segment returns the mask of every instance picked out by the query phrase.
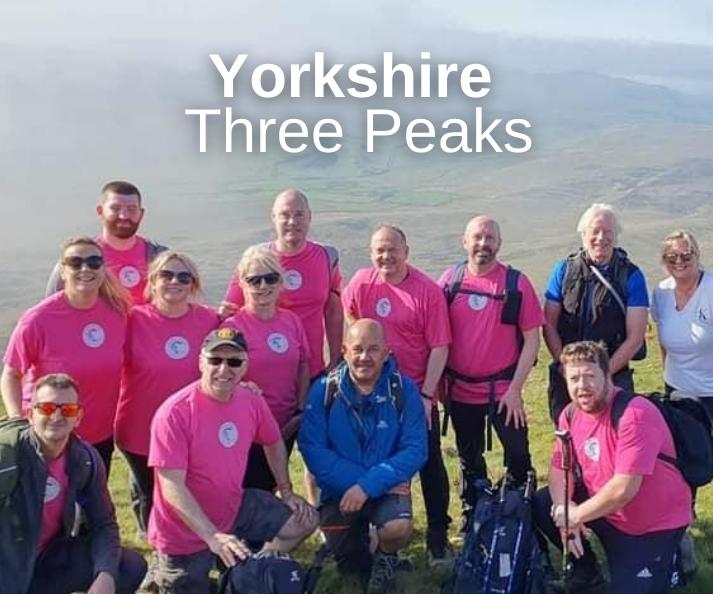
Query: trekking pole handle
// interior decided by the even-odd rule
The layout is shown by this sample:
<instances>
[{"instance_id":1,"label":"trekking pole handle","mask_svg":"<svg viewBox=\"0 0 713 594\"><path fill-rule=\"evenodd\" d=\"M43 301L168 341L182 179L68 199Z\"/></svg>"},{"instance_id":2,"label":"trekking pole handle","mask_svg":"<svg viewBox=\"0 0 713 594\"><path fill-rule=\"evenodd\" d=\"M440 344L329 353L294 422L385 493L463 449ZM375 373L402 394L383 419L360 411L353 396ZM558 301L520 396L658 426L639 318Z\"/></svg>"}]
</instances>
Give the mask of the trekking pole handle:
<instances>
[{"instance_id":1,"label":"trekking pole handle","mask_svg":"<svg viewBox=\"0 0 713 594\"><path fill-rule=\"evenodd\" d=\"M571 469L572 454L571 449L572 445L570 432L567 430L555 430L555 436L561 441L562 449L562 470L568 473Z\"/></svg>"}]
</instances>

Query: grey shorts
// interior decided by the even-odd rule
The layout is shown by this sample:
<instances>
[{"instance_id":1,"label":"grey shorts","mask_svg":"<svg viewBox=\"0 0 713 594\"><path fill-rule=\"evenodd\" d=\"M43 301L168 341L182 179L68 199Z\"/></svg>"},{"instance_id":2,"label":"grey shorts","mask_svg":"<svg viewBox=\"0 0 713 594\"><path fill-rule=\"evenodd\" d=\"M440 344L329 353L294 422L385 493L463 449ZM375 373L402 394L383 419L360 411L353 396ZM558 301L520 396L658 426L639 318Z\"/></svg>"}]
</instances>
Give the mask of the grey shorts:
<instances>
[{"instance_id":1,"label":"grey shorts","mask_svg":"<svg viewBox=\"0 0 713 594\"><path fill-rule=\"evenodd\" d=\"M215 564L215 557L209 548L195 553L184 555L169 555L158 552L154 579L162 594L207 594L210 588L209 573ZM232 530L238 538L249 541L270 541L276 536L292 515L292 511L283 502L268 492L255 489L245 489L243 500Z\"/></svg>"}]
</instances>

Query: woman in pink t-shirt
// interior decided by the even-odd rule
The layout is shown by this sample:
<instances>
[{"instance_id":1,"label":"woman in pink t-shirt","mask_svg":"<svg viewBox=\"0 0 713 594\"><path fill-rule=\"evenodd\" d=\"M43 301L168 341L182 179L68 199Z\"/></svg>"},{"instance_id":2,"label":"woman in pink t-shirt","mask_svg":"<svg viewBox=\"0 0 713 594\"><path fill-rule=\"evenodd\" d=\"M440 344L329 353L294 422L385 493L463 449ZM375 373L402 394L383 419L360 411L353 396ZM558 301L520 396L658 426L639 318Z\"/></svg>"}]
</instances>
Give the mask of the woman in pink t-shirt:
<instances>
[{"instance_id":1,"label":"woman in pink t-shirt","mask_svg":"<svg viewBox=\"0 0 713 594\"><path fill-rule=\"evenodd\" d=\"M199 378L198 358L204 337L220 323L215 310L199 303L202 292L200 278L196 266L187 256L171 251L164 251L153 260L148 269L146 295L148 303L134 307L129 318L125 351L125 359L120 394L115 421L115 437L117 445L124 455L131 470L131 499L140 532L145 533L152 504L153 484L153 473L148 464L151 421L157 409L170 395Z\"/></svg>"},{"instance_id":2,"label":"woman in pink t-shirt","mask_svg":"<svg viewBox=\"0 0 713 594\"><path fill-rule=\"evenodd\" d=\"M224 324L241 331L247 340L250 363L245 379L256 383L261 389L269 408L279 425L289 452L294 442L309 383L309 349L305 332L301 320L293 312L277 307L277 301L283 286L283 270L272 251L260 246L252 246L245 251L238 266L238 274L246 303L236 314L225 320ZM275 484L261 447L252 447L244 484L246 488L274 489Z\"/></svg>"},{"instance_id":3,"label":"woman in pink t-shirt","mask_svg":"<svg viewBox=\"0 0 713 594\"><path fill-rule=\"evenodd\" d=\"M0 380L0 388L7 414L20 417L29 405L32 387L36 379L50 373L67 373L78 383L84 415L76 433L96 447L105 463L108 475L113 447L113 425L122 367L127 315L131 306L130 296L110 271L105 269L102 249L93 238L79 237L68 240L64 245L61 260L61 276L64 283L63 291L53 294L25 312L20 318L11 336L4 358L5 365Z\"/></svg>"}]
</instances>

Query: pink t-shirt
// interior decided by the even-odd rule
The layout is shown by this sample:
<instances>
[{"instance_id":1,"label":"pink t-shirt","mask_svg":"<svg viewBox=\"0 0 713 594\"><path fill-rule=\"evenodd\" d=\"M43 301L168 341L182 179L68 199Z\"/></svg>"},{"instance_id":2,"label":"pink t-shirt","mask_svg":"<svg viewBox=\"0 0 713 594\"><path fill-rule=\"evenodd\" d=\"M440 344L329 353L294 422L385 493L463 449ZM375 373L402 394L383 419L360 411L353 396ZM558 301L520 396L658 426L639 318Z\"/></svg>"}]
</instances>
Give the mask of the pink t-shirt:
<instances>
[{"instance_id":1,"label":"pink t-shirt","mask_svg":"<svg viewBox=\"0 0 713 594\"><path fill-rule=\"evenodd\" d=\"M102 249L107 268L112 271L122 285L130 292L133 304L143 304L147 301L144 295L144 291L146 286L148 265L146 257L146 241L137 235L135 245L130 250L118 250L112 247L102 237L96 238Z\"/></svg>"},{"instance_id":2,"label":"pink t-shirt","mask_svg":"<svg viewBox=\"0 0 713 594\"><path fill-rule=\"evenodd\" d=\"M101 297L92 308L84 310L72 307L61 291L48 297L22 315L11 336L4 358L6 364L23 374L23 409L29 408L32 386L37 379L49 373L67 373L78 383L81 403L84 409L83 418L75 432L93 445L112 436L115 410L119 392L127 318L111 308Z\"/></svg>"},{"instance_id":3,"label":"pink t-shirt","mask_svg":"<svg viewBox=\"0 0 713 594\"><path fill-rule=\"evenodd\" d=\"M298 382L300 361L309 361L309 347L302 323L296 314L290 311L278 308L275 316L269 320L264 320L250 313L243 308L235 315L225 320L223 325L231 327L243 333L247 341L249 360L248 369L244 379L255 382L261 389L271 411L280 426L284 426L295 414L298 408Z\"/></svg>"},{"instance_id":4,"label":"pink t-shirt","mask_svg":"<svg viewBox=\"0 0 713 594\"><path fill-rule=\"evenodd\" d=\"M264 399L239 386L228 402L221 402L203 393L198 381L185 387L165 401L158 409L152 422L149 465L156 468L185 470L187 487L203 511L219 531L227 532L232 528L241 505L243 493L243 482L249 450L252 443L270 445L280 440L279 428ZM159 480L156 480L148 534L149 542L161 553L173 555L191 554L207 549L205 542L185 524L163 497Z\"/></svg>"},{"instance_id":5,"label":"pink t-shirt","mask_svg":"<svg viewBox=\"0 0 713 594\"><path fill-rule=\"evenodd\" d=\"M384 326L388 345L396 357L400 370L421 386L425 378L428 359L431 349L450 345L451 333L446 302L441 288L425 274L412 266L408 266L408 274L404 280L396 285L386 282L373 267L358 270L344 290L342 298L345 311L353 318L371 318L377 320Z\"/></svg>"},{"instance_id":6,"label":"pink t-shirt","mask_svg":"<svg viewBox=\"0 0 713 594\"><path fill-rule=\"evenodd\" d=\"M198 364L199 353L205 336L219 325L219 317L213 309L200 305L192 305L186 314L178 318L171 318L161 314L152 303L134 307L129 317L125 350L125 358L120 395L116 413L114 430L116 443L122 449L136 454L147 455L149 450L149 433L151 420L156 410L165 399L179 389L198 379L200 375Z\"/></svg>"},{"instance_id":7,"label":"pink t-shirt","mask_svg":"<svg viewBox=\"0 0 713 594\"><path fill-rule=\"evenodd\" d=\"M38 552L42 552L51 540L55 538L61 531L63 523L63 515L67 497L68 479L66 471L67 461L65 453L47 464L47 477L43 504L41 530L37 548Z\"/></svg>"},{"instance_id":8,"label":"pink t-shirt","mask_svg":"<svg viewBox=\"0 0 713 594\"><path fill-rule=\"evenodd\" d=\"M501 317L504 300L482 295L458 293L449 308L452 338L447 367L467 376L478 377L492 375L516 363L519 357L516 326L501 324ZM521 273L518 280L518 288L522 295L519 322L520 329L524 332L544 325L544 317L536 291L527 277ZM486 275L474 276L466 267L460 289L473 290L492 295L501 295L505 293L507 268L504 264L500 263ZM470 383L456 380L452 385L451 400L471 404L481 404L488 402L489 383ZM438 284L442 287L452 284L455 267L451 267L443 273ZM510 385L508 380L496 381L495 390L496 401L500 399Z\"/></svg>"},{"instance_id":9,"label":"pink t-shirt","mask_svg":"<svg viewBox=\"0 0 713 594\"><path fill-rule=\"evenodd\" d=\"M324 370L325 323L324 319L325 309L331 292L339 295L341 284L341 273L337 264L332 268L326 247L316 242L307 241L305 248L300 253L293 255L282 254L276 251L275 244L271 242L268 246L277 256L279 262L285 271L284 288L280 295L278 305L297 314L302 321L310 347L310 376L313 377ZM245 304L238 276L234 274L225 295L224 300L241 307Z\"/></svg>"},{"instance_id":10,"label":"pink t-shirt","mask_svg":"<svg viewBox=\"0 0 713 594\"><path fill-rule=\"evenodd\" d=\"M601 414L593 415L576 410L570 426L564 413L559 418L559 428L570 430L576 458L582 469L584 483L590 495L597 493L616 473L643 476L639 491L631 501L618 511L606 516L606 520L623 532L634 535L682 527L692 523L691 490L675 466L658 458L659 453L675 457L673 439L665 421L654 405L643 398L635 398L629 403L619 421L618 430L613 429L611 418L611 404ZM552 466L561 469L562 457L561 442L557 439L552 459Z\"/></svg>"}]
</instances>

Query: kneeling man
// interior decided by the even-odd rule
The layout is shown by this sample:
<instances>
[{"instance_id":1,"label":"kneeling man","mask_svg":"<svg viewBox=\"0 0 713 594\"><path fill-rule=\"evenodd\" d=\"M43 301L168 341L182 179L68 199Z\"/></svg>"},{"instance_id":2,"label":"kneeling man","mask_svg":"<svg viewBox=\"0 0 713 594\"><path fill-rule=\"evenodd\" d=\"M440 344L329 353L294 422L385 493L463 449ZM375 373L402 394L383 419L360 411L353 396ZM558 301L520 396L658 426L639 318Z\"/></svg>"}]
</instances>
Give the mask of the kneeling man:
<instances>
[{"instance_id":1,"label":"kneeling man","mask_svg":"<svg viewBox=\"0 0 713 594\"><path fill-rule=\"evenodd\" d=\"M347 331L342 349L345 362L311 387L299 437L300 450L321 491L320 525L342 571L369 575L368 594L388 592L394 585L394 573L398 559L396 553L408 543L413 528L410 489L410 480L427 459L426 419L418 388L413 381L399 374L387 348L382 326L374 320L363 319L354 323ZM369 550L369 524L376 526L379 544L373 560Z\"/></svg>"},{"instance_id":2,"label":"kneeling man","mask_svg":"<svg viewBox=\"0 0 713 594\"><path fill-rule=\"evenodd\" d=\"M612 594L658 594L669 590L673 556L684 532L691 520L691 490L672 460L676 456L672 434L657 407L642 396L630 399L617 421L611 410L617 399L630 396L612 384L607 349L595 342L584 341L565 345L560 359L571 402L559 416L559 430L568 431L571 439L572 467L581 471L571 474L570 486L574 487L574 476L581 473L579 489L571 489L569 508L569 548L574 557L574 571L570 584L570 592L597 592L603 583L597 562L585 537L589 529L594 531L602 543L609 564ZM553 454L549 477L549 488L538 492L535 506L537 523L550 540L560 546L564 528L564 480L562 440L558 440Z\"/></svg>"},{"instance_id":3,"label":"kneeling man","mask_svg":"<svg viewBox=\"0 0 713 594\"><path fill-rule=\"evenodd\" d=\"M216 556L228 567L251 554L244 541L268 541L264 548L288 553L316 529L318 519L316 511L292 492L287 465L287 456L278 425L262 397L239 385L248 365L248 351L243 335L229 327L210 332L204 342L200 358L201 378L170 397L158 410L152 423L149 465L154 467L156 476L153 508L149 522L149 540L159 554L154 580L163 593L203 594L209 592L209 573ZM249 450L253 443L261 444L280 493L280 499L265 491L242 488Z\"/></svg>"},{"instance_id":4,"label":"kneeling man","mask_svg":"<svg viewBox=\"0 0 713 594\"><path fill-rule=\"evenodd\" d=\"M67 594L77 591L87 591L91 594L128 594L136 591L146 571L146 563L138 553L121 547L115 511L107 489L104 465L95 449L72 433L83 417L78 388L73 379L65 374L52 374L40 378L34 385L28 424L21 420L6 422L2 429L0 453L0 591L6 594ZM79 507L84 521L78 535L74 529Z\"/></svg>"}]
</instances>

